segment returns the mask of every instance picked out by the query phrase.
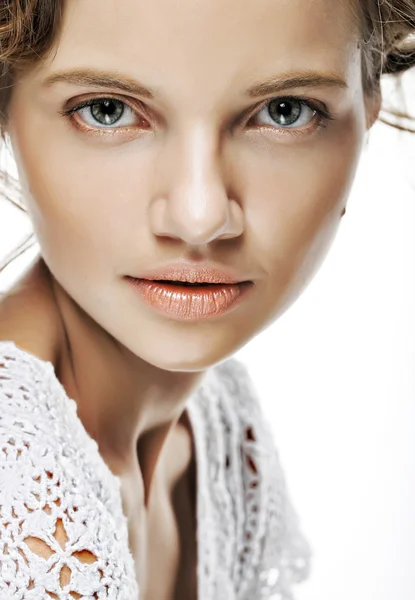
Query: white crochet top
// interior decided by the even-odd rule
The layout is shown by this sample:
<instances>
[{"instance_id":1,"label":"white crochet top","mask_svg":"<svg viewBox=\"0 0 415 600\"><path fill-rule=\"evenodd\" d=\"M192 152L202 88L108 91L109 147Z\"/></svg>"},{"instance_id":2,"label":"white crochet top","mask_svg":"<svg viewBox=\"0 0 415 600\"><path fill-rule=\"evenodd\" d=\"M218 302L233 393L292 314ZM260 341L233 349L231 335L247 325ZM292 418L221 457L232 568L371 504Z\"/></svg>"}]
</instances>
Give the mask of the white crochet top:
<instances>
[{"instance_id":1,"label":"white crochet top","mask_svg":"<svg viewBox=\"0 0 415 600\"><path fill-rule=\"evenodd\" d=\"M72 600L77 597L86 600L137 600L140 596L128 540L127 521L122 509L119 478L112 473L100 454L97 443L89 436L77 414L77 403L68 397L55 374L53 366L16 347L13 342L0 342L0 600ZM197 486L198 600L292 600L292 585L305 579L309 570L310 549L298 529L298 520L289 499L270 429L265 421L245 368L234 359L210 369L198 390L189 398L188 411L196 446ZM32 551L24 541L29 537L37 538L49 547L50 553L47 559ZM66 533L66 543L59 542L54 535L59 519ZM63 567L71 571L70 584L60 585L60 573ZM80 561L80 551L87 551L88 561Z\"/></svg>"}]
</instances>

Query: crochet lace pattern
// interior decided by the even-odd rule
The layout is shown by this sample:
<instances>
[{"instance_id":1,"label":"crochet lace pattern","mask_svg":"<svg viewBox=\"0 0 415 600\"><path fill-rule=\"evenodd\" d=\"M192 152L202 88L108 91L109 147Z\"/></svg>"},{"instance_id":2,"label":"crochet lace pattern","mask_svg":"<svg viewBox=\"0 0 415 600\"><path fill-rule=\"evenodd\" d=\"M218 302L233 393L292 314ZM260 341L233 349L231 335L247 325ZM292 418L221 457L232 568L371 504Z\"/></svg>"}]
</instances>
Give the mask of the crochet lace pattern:
<instances>
[{"instance_id":1,"label":"crochet lace pattern","mask_svg":"<svg viewBox=\"0 0 415 600\"><path fill-rule=\"evenodd\" d=\"M75 600L136 600L140 598L132 554L129 548L127 519L123 513L119 478L112 473L100 455L97 443L89 436L78 416L76 402L68 397L56 376L53 366L16 347L12 342L0 342L0 600ZM300 531L298 519L289 498L274 442L245 368L234 359L209 370L201 386L190 398L187 407L196 447L197 482L198 600L293 600L293 584L303 581L309 574L310 548ZM62 584L63 574L70 575L69 583Z\"/></svg>"}]
</instances>

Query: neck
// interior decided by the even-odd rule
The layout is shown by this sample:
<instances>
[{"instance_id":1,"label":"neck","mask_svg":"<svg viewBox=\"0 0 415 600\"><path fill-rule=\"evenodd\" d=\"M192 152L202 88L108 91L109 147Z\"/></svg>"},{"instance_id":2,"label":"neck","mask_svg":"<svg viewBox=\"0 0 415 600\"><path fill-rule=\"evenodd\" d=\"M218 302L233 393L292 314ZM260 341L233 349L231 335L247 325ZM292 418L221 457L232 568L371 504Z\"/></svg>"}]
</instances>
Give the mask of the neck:
<instances>
[{"instance_id":1,"label":"neck","mask_svg":"<svg viewBox=\"0 0 415 600\"><path fill-rule=\"evenodd\" d=\"M56 281L52 279L51 284L61 324L62 332L57 363L57 375L67 392L77 403L79 417L88 433L98 444L102 456L112 471L119 477L139 471L143 482L145 499L149 497L152 480L163 449L171 433L185 417L184 413L187 400L192 392L200 383L203 373L171 372L160 369L134 355L95 323L77 306Z\"/></svg>"}]
</instances>

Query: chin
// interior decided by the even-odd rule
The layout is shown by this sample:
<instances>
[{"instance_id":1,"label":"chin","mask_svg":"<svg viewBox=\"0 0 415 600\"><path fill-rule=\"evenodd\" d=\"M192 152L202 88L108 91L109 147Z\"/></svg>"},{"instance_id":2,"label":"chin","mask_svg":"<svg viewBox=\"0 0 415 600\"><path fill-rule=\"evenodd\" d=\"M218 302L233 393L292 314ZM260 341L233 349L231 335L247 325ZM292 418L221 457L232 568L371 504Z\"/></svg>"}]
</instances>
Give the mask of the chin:
<instances>
[{"instance_id":1,"label":"chin","mask_svg":"<svg viewBox=\"0 0 415 600\"><path fill-rule=\"evenodd\" d=\"M134 347L130 347L134 354L155 367L166 371L177 372L201 372L206 370L225 360L234 354L242 344L233 344L229 339L219 339L215 340L207 339L202 335L197 339L189 340L184 337L164 340L159 337L156 343L143 347L139 347L135 342Z\"/></svg>"},{"instance_id":2,"label":"chin","mask_svg":"<svg viewBox=\"0 0 415 600\"><path fill-rule=\"evenodd\" d=\"M198 352L193 352L188 348L181 347L175 354L164 352L162 348L158 353L153 355L141 353L140 358L160 369L173 372L201 372L206 370L221 362L229 356L229 354L225 354L218 349L201 348Z\"/></svg>"}]
</instances>

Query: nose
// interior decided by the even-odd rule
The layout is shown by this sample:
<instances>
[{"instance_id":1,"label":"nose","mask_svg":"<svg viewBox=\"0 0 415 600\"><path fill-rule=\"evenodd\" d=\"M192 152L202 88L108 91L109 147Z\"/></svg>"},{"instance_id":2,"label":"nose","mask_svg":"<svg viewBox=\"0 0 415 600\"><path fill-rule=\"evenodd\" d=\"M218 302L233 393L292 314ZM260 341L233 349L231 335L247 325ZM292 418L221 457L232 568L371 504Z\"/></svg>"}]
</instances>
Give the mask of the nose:
<instances>
[{"instance_id":1,"label":"nose","mask_svg":"<svg viewBox=\"0 0 415 600\"><path fill-rule=\"evenodd\" d=\"M150 208L151 229L155 235L180 239L190 245L205 245L215 240L233 238L241 235L244 228L244 215L241 207L235 199L230 197L225 180L224 168L217 142L203 131L199 130L185 137L181 141L173 140L161 150L158 159L158 167L155 171L155 187L157 191L153 197Z\"/></svg>"}]
</instances>

